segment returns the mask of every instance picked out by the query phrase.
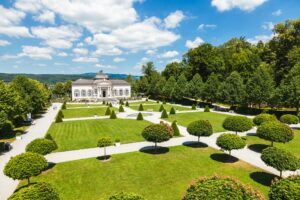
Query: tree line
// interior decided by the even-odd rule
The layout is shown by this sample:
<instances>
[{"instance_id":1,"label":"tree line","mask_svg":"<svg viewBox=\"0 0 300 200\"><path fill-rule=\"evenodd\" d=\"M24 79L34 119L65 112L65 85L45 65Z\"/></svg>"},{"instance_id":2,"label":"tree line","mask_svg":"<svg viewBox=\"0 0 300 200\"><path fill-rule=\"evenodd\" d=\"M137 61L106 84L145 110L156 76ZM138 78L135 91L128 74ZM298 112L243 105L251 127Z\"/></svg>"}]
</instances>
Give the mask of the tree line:
<instances>
[{"instance_id":1,"label":"tree line","mask_svg":"<svg viewBox=\"0 0 300 200\"><path fill-rule=\"evenodd\" d=\"M190 49L183 57L181 62L174 62L167 64L165 68L162 72L158 72L155 68L153 62L149 62L144 65L142 69L143 76L138 80L133 80L130 76L127 80L132 84L132 89L134 93L147 95L152 97L174 101L180 101L186 98L190 98L211 103L219 102L231 105L235 105L260 108L265 107L277 108L280 107L292 107L299 111L300 103L300 18L295 20L288 20L274 26L274 37L268 42L264 43L260 41L256 44L252 44L246 41L244 37L238 38L233 38L221 45L215 46L205 43L195 48Z\"/></svg>"}]
</instances>

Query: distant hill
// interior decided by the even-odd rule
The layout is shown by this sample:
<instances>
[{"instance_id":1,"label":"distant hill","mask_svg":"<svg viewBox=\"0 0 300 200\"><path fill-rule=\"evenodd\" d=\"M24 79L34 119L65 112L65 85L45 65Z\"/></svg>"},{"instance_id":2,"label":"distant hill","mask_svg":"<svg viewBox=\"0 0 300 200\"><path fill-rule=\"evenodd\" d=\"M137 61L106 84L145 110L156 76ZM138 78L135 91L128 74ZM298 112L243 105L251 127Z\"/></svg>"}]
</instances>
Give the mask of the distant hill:
<instances>
[{"instance_id":1,"label":"distant hill","mask_svg":"<svg viewBox=\"0 0 300 200\"><path fill-rule=\"evenodd\" d=\"M73 74L14 74L0 73L0 80L4 80L6 82L10 82L14 77L18 75L22 75L39 81L48 84L53 84L57 82L64 82L69 80L73 81L78 79L81 78L87 79L91 79L95 77L96 73ZM129 75L125 74L113 74L107 73L110 79L124 79ZM138 79L140 77L138 76L133 76L134 79Z\"/></svg>"}]
</instances>

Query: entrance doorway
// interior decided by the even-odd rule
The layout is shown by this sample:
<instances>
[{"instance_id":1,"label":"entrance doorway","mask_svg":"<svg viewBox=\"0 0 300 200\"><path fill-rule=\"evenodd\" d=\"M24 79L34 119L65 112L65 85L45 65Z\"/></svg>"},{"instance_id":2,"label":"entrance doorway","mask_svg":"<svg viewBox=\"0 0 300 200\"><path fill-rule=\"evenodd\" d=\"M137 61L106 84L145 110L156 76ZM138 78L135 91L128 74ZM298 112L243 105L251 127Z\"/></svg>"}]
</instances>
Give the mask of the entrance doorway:
<instances>
[{"instance_id":1,"label":"entrance doorway","mask_svg":"<svg viewBox=\"0 0 300 200\"><path fill-rule=\"evenodd\" d=\"M106 91L104 89L102 92L102 97L106 97Z\"/></svg>"}]
</instances>

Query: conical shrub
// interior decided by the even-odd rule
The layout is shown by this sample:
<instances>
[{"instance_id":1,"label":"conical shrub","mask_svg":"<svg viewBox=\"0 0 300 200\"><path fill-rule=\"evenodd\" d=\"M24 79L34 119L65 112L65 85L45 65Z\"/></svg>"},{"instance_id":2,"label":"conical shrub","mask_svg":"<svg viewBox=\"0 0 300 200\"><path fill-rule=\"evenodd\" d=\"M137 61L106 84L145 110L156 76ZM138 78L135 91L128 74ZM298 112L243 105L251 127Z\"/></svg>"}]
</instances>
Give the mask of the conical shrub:
<instances>
[{"instance_id":1,"label":"conical shrub","mask_svg":"<svg viewBox=\"0 0 300 200\"><path fill-rule=\"evenodd\" d=\"M137 120L143 120L143 116L141 112L139 112L137 116Z\"/></svg>"},{"instance_id":2,"label":"conical shrub","mask_svg":"<svg viewBox=\"0 0 300 200\"><path fill-rule=\"evenodd\" d=\"M176 114L176 112L173 106L170 111L170 115L172 115Z\"/></svg>"},{"instance_id":3,"label":"conical shrub","mask_svg":"<svg viewBox=\"0 0 300 200\"><path fill-rule=\"evenodd\" d=\"M192 110L196 110L196 105L194 103L192 106Z\"/></svg>"},{"instance_id":4,"label":"conical shrub","mask_svg":"<svg viewBox=\"0 0 300 200\"><path fill-rule=\"evenodd\" d=\"M177 121L176 120L172 122L171 127L173 128L174 136L180 136L180 132L178 126L177 125Z\"/></svg>"},{"instance_id":5,"label":"conical shrub","mask_svg":"<svg viewBox=\"0 0 300 200\"><path fill-rule=\"evenodd\" d=\"M115 112L114 110L111 112L110 119L117 119L117 117Z\"/></svg>"},{"instance_id":6,"label":"conical shrub","mask_svg":"<svg viewBox=\"0 0 300 200\"><path fill-rule=\"evenodd\" d=\"M124 106L120 105L119 110L119 112L125 112L123 107Z\"/></svg>"},{"instance_id":7,"label":"conical shrub","mask_svg":"<svg viewBox=\"0 0 300 200\"><path fill-rule=\"evenodd\" d=\"M129 102L127 101L125 105L127 107L129 107Z\"/></svg>"},{"instance_id":8,"label":"conical shrub","mask_svg":"<svg viewBox=\"0 0 300 200\"><path fill-rule=\"evenodd\" d=\"M111 115L111 112L110 107L107 107L105 114L106 115Z\"/></svg>"},{"instance_id":9,"label":"conical shrub","mask_svg":"<svg viewBox=\"0 0 300 200\"><path fill-rule=\"evenodd\" d=\"M206 104L204 111L205 112L210 112L210 110L208 106Z\"/></svg>"},{"instance_id":10,"label":"conical shrub","mask_svg":"<svg viewBox=\"0 0 300 200\"><path fill-rule=\"evenodd\" d=\"M168 115L166 110L163 110L161 116L162 119L167 118L168 118Z\"/></svg>"},{"instance_id":11,"label":"conical shrub","mask_svg":"<svg viewBox=\"0 0 300 200\"><path fill-rule=\"evenodd\" d=\"M140 111L144 111L143 105L141 103L138 110Z\"/></svg>"},{"instance_id":12,"label":"conical shrub","mask_svg":"<svg viewBox=\"0 0 300 200\"><path fill-rule=\"evenodd\" d=\"M161 112L166 109L164 107L162 104L159 109L159 112Z\"/></svg>"}]
</instances>

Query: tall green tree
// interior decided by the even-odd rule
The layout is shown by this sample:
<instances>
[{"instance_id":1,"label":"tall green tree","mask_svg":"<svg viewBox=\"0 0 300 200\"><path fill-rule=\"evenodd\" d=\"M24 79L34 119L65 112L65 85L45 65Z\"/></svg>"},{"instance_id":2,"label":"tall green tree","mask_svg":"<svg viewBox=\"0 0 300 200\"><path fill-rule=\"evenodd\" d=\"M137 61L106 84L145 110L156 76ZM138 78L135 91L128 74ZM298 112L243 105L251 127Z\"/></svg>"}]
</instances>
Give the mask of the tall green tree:
<instances>
[{"instance_id":1,"label":"tall green tree","mask_svg":"<svg viewBox=\"0 0 300 200\"><path fill-rule=\"evenodd\" d=\"M174 91L176 90L174 90L176 86L176 81L174 77L175 76L171 76L167 81L163 89L162 94L165 98L173 99L174 97Z\"/></svg>"},{"instance_id":2,"label":"tall green tree","mask_svg":"<svg viewBox=\"0 0 300 200\"><path fill-rule=\"evenodd\" d=\"M208 102L213 103L217 101L218 99L218 89L220 85L220 82L216 74L212 73L208 78L204 85L202 92L202 98Z\"/></svg>"},{"instance_id":3,"label":"tall green tree","mask_svg":"<svg viewBox=\"0 0 300 200\"><path fill-rule=\"evenodd\" d=\"M198 73L194 75L192 79L188 84L188 93L187 95L192 98L197 99L201 98L203 86L204 86L201 76Z\"/></svg>"},{"instance_id":4,"label":"tall green tree","mask_svg":"<svg viewBox=\"0 0 300 200\"><path fill-rule=\"evenodd\" d=\"M176 80L177 78L178 80L178 78L182 72L183 70L182 65L180 63L176 62L172 62L172 63L167 64L165 68L162 72L162 76L163 76L167 79L168 79L172 76L174 76Z\"/></svg>"},{"instance_id":5,"label":"tall green tree","mask_svg":"<svg viewBox=\"0 0 300 200\"><path fill-rule=\"evenodd\" d=\"M178 79L174 89L174 97L179 100L183 100L182 99L187 96L188 92L187 88L188 84L188 82L184 74L181 74Z\"/></svg>"}]
</instances>

